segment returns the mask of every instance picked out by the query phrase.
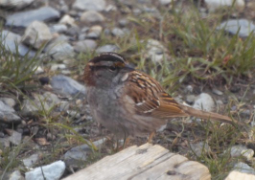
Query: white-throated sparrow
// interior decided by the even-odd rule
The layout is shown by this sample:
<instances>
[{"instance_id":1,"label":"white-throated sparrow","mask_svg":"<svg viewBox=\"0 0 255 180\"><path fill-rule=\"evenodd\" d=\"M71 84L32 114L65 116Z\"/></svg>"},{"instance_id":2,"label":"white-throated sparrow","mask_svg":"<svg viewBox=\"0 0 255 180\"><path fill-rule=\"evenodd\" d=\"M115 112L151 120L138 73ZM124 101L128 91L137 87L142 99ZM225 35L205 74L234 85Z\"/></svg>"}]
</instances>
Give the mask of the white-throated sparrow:
<instances>
[{"instance_id":1,"label":"white-throated sparrow","mask_svg":"<svg viewBox=\"0 0 255 180\"><path fill-rule=\"evenodd\" d=\"M218 114L195 109L178 103L169 95L164 90L156 80L144 73L136 70L126 63L124 58L118 54L114 53L105 53L94 58L89 61L85 68L84 77L85 83L87 86L87 98L93 118L118 136L125 137L130 136L128 135L139 136L154 132L163 125L166 124L166 120L173 117L183 117L194 116L205 119L213 119L230 123L234 121L228 117Z\"/></svg>"}]
</instances>

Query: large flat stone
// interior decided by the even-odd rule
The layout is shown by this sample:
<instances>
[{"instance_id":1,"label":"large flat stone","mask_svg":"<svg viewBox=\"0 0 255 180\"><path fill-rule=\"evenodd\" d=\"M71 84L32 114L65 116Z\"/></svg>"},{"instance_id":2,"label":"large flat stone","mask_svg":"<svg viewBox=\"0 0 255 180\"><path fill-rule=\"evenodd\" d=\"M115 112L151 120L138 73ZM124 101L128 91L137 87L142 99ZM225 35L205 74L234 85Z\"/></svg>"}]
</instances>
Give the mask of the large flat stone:
<instances>
[{"instance_id":1,"label":"large flat stone","mask_svg":"<svg viewBox=\"0 0 255 180\"><path fill-rule=\"evenodd\" d=\"M7 16L6 21L6 25L9 26L22 27L26 27L31 23L36 20L39 21L49 21L54 19L58 19L60 16L60 12L59 12L55 9L51 7L43 7L38 9L26 11L15 13L11 15Z\"/></svg>"}]
</instances>

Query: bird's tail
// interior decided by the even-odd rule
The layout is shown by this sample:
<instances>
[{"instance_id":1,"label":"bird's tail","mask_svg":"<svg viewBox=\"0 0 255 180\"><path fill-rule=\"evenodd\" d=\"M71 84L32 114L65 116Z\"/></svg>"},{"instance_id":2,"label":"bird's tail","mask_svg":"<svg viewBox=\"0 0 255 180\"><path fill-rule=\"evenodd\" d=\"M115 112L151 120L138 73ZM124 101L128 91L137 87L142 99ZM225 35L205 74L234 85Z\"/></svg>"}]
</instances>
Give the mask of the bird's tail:
<instances>
[{"instance_id":1,"label":"bird's tail","mask_svg":"<svg viewBox=\"0 0 255 180\"><path fill-rule=\"evenodd\" d=\"M183 105L182 106L183 111L191 116L193 116L205 119L214 120L218 120L224 122L233 124L238 122L237 121L233 119L229 118L231 117L226 116L211 112L207 112L202 110L200 110L190 107Z\"/></svg>"}]
</instances>

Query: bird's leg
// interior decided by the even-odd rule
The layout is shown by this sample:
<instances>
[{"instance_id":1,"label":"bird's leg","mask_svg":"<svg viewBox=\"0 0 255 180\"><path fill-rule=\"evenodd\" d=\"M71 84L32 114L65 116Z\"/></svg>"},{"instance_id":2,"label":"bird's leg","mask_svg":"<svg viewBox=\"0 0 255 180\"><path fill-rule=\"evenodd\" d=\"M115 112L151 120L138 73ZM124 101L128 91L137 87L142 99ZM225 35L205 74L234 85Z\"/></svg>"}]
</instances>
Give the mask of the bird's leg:
<instances>
[{"instance_id":1,"label":"bird's leg","mask_svg":"<svg viewBox=\"0 0 255 180\"><path fill-rule=\"evenodd\" d=\"M115 152L117 152L124 149L128 146L130 142L130 138L129 137L125 137L127 138L124 138L124 142L122 146L122 143L120 143L119 139L117 139L114 149Z\"/></svg>"},{"instance_id":2,"label":"bird's leg","mask_svg":"<svg viewBox=\"0 0 255 180\"><path fill-rule=\"evenodd\" d=\"M153 139L154 135L155 137L155 132L152 132L149 137L148 139L148 143L152 143Z\"/></svg>"}]
</instances>

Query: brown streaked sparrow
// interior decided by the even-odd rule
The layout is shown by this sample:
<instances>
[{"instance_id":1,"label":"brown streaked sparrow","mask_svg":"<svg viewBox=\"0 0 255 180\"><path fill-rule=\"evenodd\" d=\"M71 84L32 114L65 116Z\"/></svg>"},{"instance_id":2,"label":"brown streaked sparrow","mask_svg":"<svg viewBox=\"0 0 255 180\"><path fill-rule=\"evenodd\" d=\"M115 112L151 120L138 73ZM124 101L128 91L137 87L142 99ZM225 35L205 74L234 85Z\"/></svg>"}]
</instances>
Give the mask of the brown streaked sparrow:
<instances>
[{"instance_id":1,"label":"brown streaked sparrow","mask_svg":"<svg viewBox=\"0 0 255 180\"><path fill-rule=\"evenodd\" d=\"M211 119L231 123L234 121L228 117L219 114L195 109L178 103L169 95L168 95L157 81L148 75L133 68L125 62L124 58L118 54L114 53L105 53L94 58L89 61L85 68L84 77L85 83L87 87L87 99L90 106L92 117L98 122L107 128L118 136L124 137L133 136L142 136L154 132L163 125L165 124L167 119L175 117L184 117L193 116L205 119Z\"/></svg>"}]
</instances>

